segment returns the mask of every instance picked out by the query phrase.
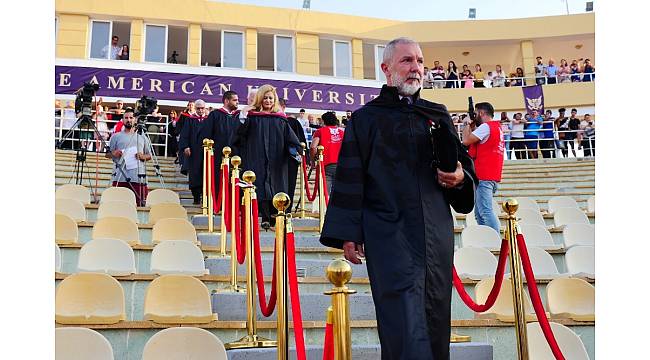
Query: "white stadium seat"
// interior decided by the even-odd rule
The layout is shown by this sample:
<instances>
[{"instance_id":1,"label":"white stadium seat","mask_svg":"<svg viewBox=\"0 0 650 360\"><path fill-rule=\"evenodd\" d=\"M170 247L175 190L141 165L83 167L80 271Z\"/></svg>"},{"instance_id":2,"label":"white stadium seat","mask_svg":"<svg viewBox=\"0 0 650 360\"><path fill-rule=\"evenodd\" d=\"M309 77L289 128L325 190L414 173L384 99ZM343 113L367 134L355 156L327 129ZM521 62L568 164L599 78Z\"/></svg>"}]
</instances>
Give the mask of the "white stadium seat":
<instances>
[{"instance_id":1,"label":"white stadium seat","mask_svg":"<svg viewBox=\"0 0 650 360\"><path fill-rule=\"evenodd\" d=\"M517 197L516 199L518 202L518 209L517 214L523 209L529 209L537 211L538 213L542 211L541 210L538 203L533 199L529 197Z\"/></svg>"},{"instance_id":2,"label":"white stadium seat","mask_svg":"<svg viewBox=\"0 0 650 360\"><path fill-rule=\"evenodd\" d=\"M114 276L125 276L133 274L136 272L134 252L127 242L117 239L93 239L83 245L79 253L78 264L78 271L83 272L102 272Z\"/></svg>"},{"instance_id":3,"label":"white stadium seat","mask_svg":"<svg viewBox=\"0 0 650 360\"><path fill-rule=\"evenodd\" d=\"M563 230L563 235L565 247L568 249L576 245L595 246L595 226L590 224L579 224L573 223L567 225Z\"/></svg>"},{"instance_id":4,"label":"white stadium seat","mask_svg":"<svg viewBox=\"0 0 650 360\"><path fill-rule=\"evenodd\" d=\"M501 239L499 234L495 230L488 226L482 225L470 225L463 230L461 236L461 241L462 247L479 247L486 248L490 250L495 250L500 249L501 243Z\"/></svg>"},{"instance_id":5,"label":"white stadium seat","mask_svg":"<svg viewBox=\"0 0 650 360\"><path fill-rule=\"evenodd\" d=\"M180 199L179 195L175 192L168 189L155 189L148 193L146 200L146 206L150 207L157 204L166 203L180 204Z\"/></svg>"},{"instance_id":6,"label":"white stadium seat","mask_svg":"<svg viewBox=\"0 0 650 360\"><path fill-rule=\"evenodd\" d=\"M587 201L587 212L590 213L594 213L595 215L595 196L593 195L589 197Z\"/></svg>"},{"instance_id":7,"label":"white stadium seat","mask_svg":"<svg viewBox=\"0 0 650 360\"><path fill-rule=\"evenodd\" d=\"M152 242L155 244L168 240L184 240L189 241L195 244L200 244L198 240L195 227L187 219L169 218L164 218L157 221L152 230Z\"/></svg>"},{"instance_id":8,"label":"white stadium seat","mask_svg":"<svg viewBox=\"0 0 650 360\"><path fill-rule=\"evenodd\" d=\"M579 336L566 326L554 322L550 322L551 329L565 358L573 360L590 360L584 345ZM527 324L527 337L529 360L555 360L545 337L538 322L531 322Z\"/></svg>"},{"instance_id":9,"label":"white stadium seat","mask_svg":"<svg viewBox=\"0 0 650 360\"><path fill-rule=\"evenodd\" d=\"M60 186L56 189L55 196L56 199L74 199L80 201L84 205L88 205L91 201L91 194L89 189L82 185L72 184L66 184Z\"/></svg>"},{"instance_id":10,"label":"white stadium seat","mask_svg":"<svg viewBox=\"0 0 650 360\"><path fill-rule=\"evenodd\" d=\"M531 265L536 279L553 279L558 277L565 276L560 274L554 261L551 255L547 253L544 249L532 246L529 247L527 246L528 253L530 258Z\"/></svg>"},{"instance_id":11,"label":"white stadium seat","mask_svg":"<svg viewBox=\"0 0 650 360\"><path fill-rule=\"evenodd\" d=\"M84 204L80 201L76 199L58 198L55 201L55 213L61 214L65 214L73 219L77 222L81 222L86 221L86 210Z\"/></svg>"},{"instance_id":12,"label":"white stadium seat","mask_svg":"<svg viewBox=\"0 0 650 360\"><path fill-rule=\"evenodd\" d=\"M101 273L76 273L68 276L57 285L55 299L55 319L57 323L64 324L114 324L126 319L124 290L118 281L109 275Z\"/></svg>"},{"instance_id":13,"label":"white stadium seat","mask_svg":"<svg viewBox=\"0 0 650 360\"><path fill-rule=\"evenodd\" d=\"M58 244L71 244L78 243L79 236L77 222L76 224L75 220L68 216L63 214L55 214L55 242Z\"/></svg>"},{"instance_id":14,"label":"white stadium seat","mask_svg":"<svg viewBox=\"0 0 650 360\"><path fill-rule=\"evenodd\" d=\"M584 277L592 279L595 279L595 250L594 246L574 246L567 250L565 257L565 261L568 274L575 277Z\"/></svg>"},{"instance_id":15,"label":"white stadium seat","mask_svg":"<svg viewBox=\"0 0 650 360\"><path fill-rule=\"evenodd\" d=\"M55 272L60 272L61 266L61 251L57 244L53 244L55 245Z\"/></svg>"},{"instance_id":16,"label":"white stadium seat","mask_svg":"<svg viewBox=\"0 0 650 360\"><path fill-rule=\"evenodd\" d=\"M560 208L555 210L554 217L554 225L559 228L568 224L578 223L579 224L589 224L589 220L586 214L581 210L577 208Z\"/></svg>"},{"instance_id":17,"label":"white stadium seat","mask_svg":"<svg viewBox=\"0 0 650 360\"><path fill-rule=\"evenodd\" d=\"M136 197L134 192L130 188L122 187L109 187L102 192L100 200L100 204L109 201L124 201L136 207Z\"/></svg>"},{"instance_id":18,"label":"white stadium seat","mask_svg":"<svg viewBox=\"0 0 650 360\"><path fill-rule=\"evenodd\" d=\"M113 351L111 345L107 339L103 335L96 331L88 328L80 327L61 327L55 329L55 356L56 360L86 360L90 359L97 360L114 360Z\"/></svg>"},{"instance_id":19,"label":"white stadium seat","mask_svg":"<svg viewBox=\"0 0 650 360\"><path fill-rule=\"evenodd\" d=\"M151 273L160 274L181 274L199 276L207 274L209 270L205 269L204 255L197 245L191 242L183 240L169 240L158 243L152 250L150 263Z\"/></svg>"},{"instance_id":20,"label":"white stadium seat","mask_svg":"<svg viewBox=\"0 0 650 360\"><path fill-rule=\"evenodd\" d=\"M97 220L107 217L121 217L129 219L133 221L137 224L139 224L139 219L135 205L129 202L116 200L114 201L107 201L101 202L97 212Z\"/></svg>"},{"instance_id":21,"label":"white stadium seat","mask_svg":"<svg viewBox=\"0 0 650 360\"><path fill-rule=\"evenodd\" d=\"M454 265L460 278L467 278L475 280L479 280L487 277L494 276L497 268L498 262L495 256L487 249L476 247L464 247L454 251Z\"/></svg>"},{"instance_id":22,"label":"white stadium seat","mask_svg":"<svg viewBox=\"0 0 650 360\"><path fill-rule=\"evenodd\" d=\"M516 215L519 219L519 224L534 224L546 227L546 224L544 219L540 212L537 210L526 208L522 209L518 209Z\"/></svg>"},{"instance_id":23,"label":"white stadium seat","mask_svg":"<svg viewBox=\"0 0 650 360\"><path fill-rule=\"evenodd\" d=\"M582 279L576 278L559 278L552 281L546 286L548 309L554 318L569 318L575 321L595 321L595 287Z\"/></svg>"},{"instance_id":24,"label":"white stadium seat","mask_svg":"<svg viewBox=\"0 0 650 360\"><path fill-rule=\"evenodd\" d=\"M216 314L212 313L210 293L206 285L199 280L191 276L185 275L163 275L153 280L147 288L144 301L144 319L153 321L157 323L170 323L175 324L186 323L206 323L216 320Z\"/></svg>"},{"instance_id":25,"label":"white stadium seat","mask_svg":"<svg viewBox=\"0 0 650 360\"><path fill-rule=\"evenodd\" d=\"M101 219L100 219L94 224L91 235L92 239L101 239L106 238L123 240L130 245L135 245L140 243L140 241L138 225L130 219L122 217L106 217Z\"/></svg>"},{"instance_id":26,"label":"white stadium seat","mask_svg":"<svg viewBox=\"0 0 650 360\"><path fill-rule=\"evenodd\" d=\"M155 225L159 220L168 218L172 218L183 219L187 220L187 211L184 207L179 204L169 203L159 203L151 206L149 213L149 224Z\"/></svg>"},{"instance_id":27,"label":"white stadium seat","mask_svg":"<svg viewBox=\"0 0 650 360\"><path fill-rule=\"evenodd\" d=\"M475 215L475 211L473 209L471 212L465 215L465 227L478 225Z\"/></svg>"},{"instance_id":28,"label":"white stadium seat","mask_svg":"<svg viewBox=\"0 0 650 360\"><path fill-rule=\"evenodd\" d=\"M504 276L503 282L496 300L492 308L483 313L477 314L477 318L495 318L504 322L515 322L511 281L509 277ZM493 286L495 279L494 277L489 277L479 281L475 286L476 302L480 304L484 304ZM527 293L524 293L524 308L526 315L526 320L529 321L535 319L535 316L531 301Z\"/></svg>"},{"instance_id":29,"label":"white stadium seat","mask_svg":"<svg viewBox=\"0 0 650 360\"><path fill-rule=\"evenodd\" d=\"M158 332L149 339L145 345L142 356L142 360L185 360L189 359L196 360L228 360L225 348L220 339L208 331L200 328L190 327L173 327Z\"/></svg>"},{"instance_id":30,"label":"white stadium seat","mask_svg":"<svg viewBox=\"0 0 650 360\"><path fill-rule=\"evenodd\" d=\"M561 249L562 245L555 244L552 237L551 233L543 226L537 224L523 223L520 226L521 232L524 236L527 245L541 248L545 250L554 250Z\"/></svg>"},{"instance_id":31,"label":"white stadium seat","mask_svg":"<svg viewBox=\"0 0 650 360\"><path fill-rule=\"evenodd\" d=\"M566 196L556 196L549 199L548 204L548 214L554 214L557 209L562 208L574 208L579 209L577 202L572 197Z\"/></svg>"}]
</instances>

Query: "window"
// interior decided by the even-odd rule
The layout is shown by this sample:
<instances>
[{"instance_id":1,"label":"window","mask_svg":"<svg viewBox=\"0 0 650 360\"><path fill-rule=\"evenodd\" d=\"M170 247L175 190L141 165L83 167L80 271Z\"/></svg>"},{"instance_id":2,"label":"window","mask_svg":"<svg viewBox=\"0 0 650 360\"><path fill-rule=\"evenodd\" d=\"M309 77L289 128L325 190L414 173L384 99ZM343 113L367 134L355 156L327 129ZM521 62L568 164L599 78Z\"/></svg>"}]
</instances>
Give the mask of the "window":
<instances>
[{"instance_id":1,"label":"window","mask_svg":"<svg viewBox=\"0 0 650 360\"><path fill-rule=\"evenodd\" d=\"M244 42L243 33L239 32L225 31L223 33L223 52L222 50L223 58L223 63L222 61L224 67L239 68L244 68L244 56L243 47Z\"/></svg>"},{"instance_id":2,"label":"window","mask_svg":"<svg viewBox=\"0 0 650 360\"><path fill-rule=\"evenodd\" d=\"M118 60L118 49L123 47L124 45L129 46L130 36L130 23L126 22L100 21L94 19L91 23L90 50L89 58L104 59Z\"/></svg>"},{"instance_id":3,"label":"window","mask_svg":"<svg viewBox=\"0 0 650 360\"><path fill-rule=\"evenodd\" d=\"M376 79L375 56L375 44L370 44L363 42L363 67L364 79L372 79L372 80Z\"/></svg>"},{"instance_id":4,"label":"window","mask_svg":"<svg viewBox=\"0 0 650 360\"><path fill-rule=\"evenodd\" d=\"M214 66L221 67L221 31L217 30L210 30L202 29L201 42L201 64L205 66Z\"/></svg>"},{"instance_id":5,"label":"window","mask_svg":"<svg viewBox=\"0 0 650 360\"><path fill-rule=\"evenodd\" d=\"M257 70L264 70L273 71L294 72L294 61L293 38L289 36L269 34L258 34L257 45L257 51L258 59Z\"/></svg>"},{"instance_id":6,"label":"window","mask_svg":"<svg viewBox=\"0 0 650 360\"><path fill-rule=\"evenodd\" d=\"M341 77L351 77L351 73L352 69L351 64L351 47L349 42L325 39L319 39L319 52L320 74L325 75Z\"/></svg>"},{"instance_id":7,"label":"window","mask_svg":"<svg viewBox=\"0 0 650 360\"><path fill-rule=\"evenodd\" d=\"M383 61L383 57L385 46L381 45L376 45L375 48L375 52L376 58L375 62L376 74L376 80L383 82L387 82L384 74L382 70L381 69L381 64Z\"/></svg>"},{"instance_id":8,"label":"window","mask_svg":"<svg viewBox=\"0 0 650 360\"><path fill-rule=\"evenodd\" d=\"M147 24L145 28L145 62L152 62L182 64L187 64L188 40L188 27L178 26L155 25Z\"/></svg>"}]
</instances>

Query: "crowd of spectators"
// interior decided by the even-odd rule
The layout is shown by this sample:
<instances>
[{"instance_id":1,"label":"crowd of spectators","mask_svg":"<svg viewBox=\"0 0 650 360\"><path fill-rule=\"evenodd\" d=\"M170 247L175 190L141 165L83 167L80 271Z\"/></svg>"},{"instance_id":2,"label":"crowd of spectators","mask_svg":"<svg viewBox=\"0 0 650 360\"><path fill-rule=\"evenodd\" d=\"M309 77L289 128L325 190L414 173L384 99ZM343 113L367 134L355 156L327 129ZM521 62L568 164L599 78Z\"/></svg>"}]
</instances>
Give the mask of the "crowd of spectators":
<instances>
[{"instance_id":1,"label":"crowd of spectators","mask_svg":"<svg viewBox=\"0 0 650 360\"><path fill-rule=\"evenodd\" d=\"M449 61L446 70L440 62L435 60L432 68L424 67L424 74L423 87L436 89L447 88L476 88L507 87L553 84L575 82L590 82L595 80L595 68L589 59L572 60L570 65L565 58L560 60L560 66L555 65L555 59L550 59L545 64L543 60L539 55L534 70L534 78L527 78L523 68L517 67L514 72L506 73L500 65L496 65L494 70L484 71L480 64L475 64L473 72L468 65L463 65L460 71L454 61Z\"/></svg>"}]
</instances>

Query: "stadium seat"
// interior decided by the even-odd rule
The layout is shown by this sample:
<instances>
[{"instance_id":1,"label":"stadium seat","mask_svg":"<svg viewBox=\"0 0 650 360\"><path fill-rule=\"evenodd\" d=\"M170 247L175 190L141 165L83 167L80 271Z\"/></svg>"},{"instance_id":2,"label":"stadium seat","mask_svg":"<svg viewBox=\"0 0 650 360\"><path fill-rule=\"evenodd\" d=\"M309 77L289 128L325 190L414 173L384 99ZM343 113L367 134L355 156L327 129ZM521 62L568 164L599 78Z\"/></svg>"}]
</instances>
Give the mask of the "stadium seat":
<instances>
[{"instance_id":1,"label":"stadium seat","mask_svg":"<svg viewBox=\"0 0 650 360\"><path fill-rule=\"evenodd\" d=\"M155 189L148 193L146 200L146 206L150 207L157 204L165 203L169 203L176 204L180 205L180 200L179 195L175 192L168 189Z\"/></svg>"},{"instance_id":2,"label":"stadium seat","mask_svg":"<svg viewBox=\"0 0 650 360\"><path fill-rule=\"evenodd\" d=\"M96 331L88 328L80 327L61 327L55 329L55 356L56 360L86 360L90 359L97 360L114 360L113 350L110 343L103 335Z\"/></svg>"},{"instance_id":3,"label":"stadium seat","mask_svg":"<svg viewBox=\"0 0 650 360\"><path fill-rule=\"evenodd\" d=\"M555 210L554 215L554 223L555 227L561 227L566 225L575 223L582 224L590 224L587 216L581 209L575 208L560 208Z\"/></svg>"},{"instance_id":4,"label":"stadium seat","mask_svg":"<svg viewBox=\"0 0 650 360\"><path fill-rule=\"evenodd\" d=\"M97 219L101 219L105 217L120 217L127 218L133 220L137 224L139 224L139 220L136 207L131 203L123 201L119 201L105 201L101 203L98 209L97 214Z\"/></svg>"},{"instance_id":5,"label":"stadium seat","mask_svg":"<svg viewBox=\"0 0 650 360\"><path fill-rule=\"evenodd\" d=\"M463 230L461 236L461 241L462 247L479 247L486 248L490 250L496 250L500 248L501 244L501 239L499 234L493 229L488 226L482 225L470 225Z\"/></svg>"},{"instance_id":6,"label":"stadium seat","mask_svg":"<svg viewBox=\"0 0 650 360\"><path fill-rule=\"evenodd\" d=\"M529 209L534 210L540 214L541 210L538 203L533 199L529 197L517 197L516 199L518 202L518 208L517 215L519 215L519 211L523 209Z\"/></svg>"},{"instance_id":7,"label":"stadium seat","mask_svg":"<svg viewBox=\"0 0 650 360\"><path fill-rule=\"evenodd\" d=\"M162 359L171 360L184 360L188 359L199 360L228 360L225 348L220 339L210 332L201 328L189 327L176 327L174 328L168 328L158 332L149 339L145 345L143 351L142 360L158 360Z\"/></svg>"},{"instance_id":8,"label":"stadium seat","mask_svg":"<svg viewBox=\"0 0 650 360\"><path fill-rule=\"evenodd\" d=\"M478 225L475 215L475 213L473 209L470 213L466 214L465 219L465 227Z\"/></svg>"},{"instance_id":9,"label":"stadium seat","mask_svg":"<svg viewBox=\"0 0 650 360\"><path fill-rule=\"evenodd\" d=\"M73 219L77 222L81 222L86 221L86 210L84 204L80 201L76 199L58 198L55 201L55 213L67 215Z\"/></svg>"},{"instance_id":10,"label":"stadium seat","mask_svg":"<svg viewBox=\"0 0 650 360\"><path fill-rule=\"evenodd\" d=\"M576 245L595 246L595 226L590 224L568 224L563 230L563 235L565 247L568 249Z\"/></svg>"},{"instance_id":11,"label":"stadium seat","mask_svg":"<svg viewBox=\"0 0 650 360\"><path fill-rule=\"evenodd\" d=\"M197 236L195 227L187 219L165 218L166 219L161 219L153 226L152 235L152 242L155 244L168 240L186 240L198 245L199 243Z\"/></svg>"},{"instance_id":12,"label":"stadium seat","mask_svg":"<svg viewBox=\"0 0 650 360\"><path fill-rule=\"evenodd\" d=\"M595 287L582 279L574 278L559 278L551 281L546 287L548 308L549 311L554 318L570 318L575 321L595 321Z\"/></svg>"},{"instance_id":13,"label":"stadium seat","mask_svg":"<svg viewBox=\"0 0 650 360\"><path fill-rule=\"evenodd\" d=\"M136 207L136 197L134 192L130 188L122 187L109 187L102 192L100 200L100 204L109 201L124 201Z\"/></svg>"},{"instance_id":14,"label":"stadium seat","mask_svg":"<svg viewBox=\"0 0 650 360\"><path fill-rule=\"evenodd\" d=\"M525 208L521 209L518 209L516 215L519 219L519 224L534 224L546 227L546 224L544 219L540 212L536 210Z\"/></svg>"},{"instance_id":15,"label":"stadium seat","mask_svg":"<svg viewBox=\"0 0 650 360\"><path fill-rule=\"evenodd\" d=\"M573 360L589 360L589 357L580 337L567 327L558 323L550 322L551 329L565 358ZM538 322L531 322L527 324L527 339L529 360L555 360L545 337Z\"/></svg>"},{"instance_id":16,"label":"stadium seat","mask_svg":"<svg viewBox=\"0 0 650 360\"><path fill-rule=\"evenodd\" d=\"M548 214L554 214L557 209L564 208L574 208L579 209L577 202L572 197L566 196L556 196L549 199L548 204Z\"/></svg>"},{"instance_id":17,"label":"stadium seat","mask_svg":"<svg viewBox=\"0 0 650 360\"><path fill-rule=\"evenodd\" d=\"M476 247L464 247L454 251L454 265L460 278L467 278L475 280L479 280L491 276L495 274L498 262L495 256L487 249Z\"/></svg>"},{"instance_id":18,"label":"stadium seat","mask_svg":"<svg viewBox=\"0 0 650 360\"><path fill-rule=\"evenodd\" d=\"M587 212L595 214L595 195L593 195L589 197L587 201Z\"/></svg>"},{"instance_id":19,"label":"stadium seat","mask_svg":"<svg viewBox=\"0 0 650 360\"><path fill-rule=\"evenodd\" d=\"M204 255L198 246L188 241L180 240L168 240L157 244L153 249L150 262L151 273L160 274L182 274L196 276L208 274L209 272L205 267Z\"/></svg>"},{"instance_id":20,"label":"stadium seat","mask_svg":"<svg viewBox=\"0 0 650 360\"><path fill-rule=\"evenodd\" d=\"M523 223L520 226L521 232L524 236L527 245L541 248L545 250L554 250L561 249L562 245L555 244L551 234L545 227L537 224Z\"/></svg>"},{"instance_id":21,"label":"stadium seat","mask_svg":"<svg viewBox=\"0 0 650 360\"><path fill-rule=\"evenodd\" d=\"M89 189L82 185L72 184L66 184L60 186L56 189L55 196L56 199L74 199L80 201L84 205L88 205L91 201L91 194Z\"/></svg>"},{"instance_id":22,"label":"stadium seat","mask_svg":"<svg viewBox=\"0 0 650 360\"><path fill-rule=\"evenodd\" d=\"M60 272L61 266L61 251L59 247L55 243L55 272Z\"/></svg>"},{"instance_id":23,"label":"stadium seat","mask_svg":"<svg viewBox=\"0 0 650 360\"><path fill-rule=\"evenodd\" d=\"M58 244L72 244L78 242L79 234L77 224L74 219L66 215L60 214L55 214L55 242Z\"/></svg>"},{"instance_id":24,"label":"stadium seat","mask_svg":"<svg viewBox=\"0 0 650 360\"><path fill-rule=\"evenodd\" d=\"M568 274L575 277L585 277L591 279L595 279L595 250L594 246L573 246L565 253L565 261Z\"/></svg>"},{"instance_id":25,"label":"stadium seat","mask_svg":"<svg viewBox=\"0 0 650 360\"><path fill-rule=\"evenodd\" d=\"M123 217L106 217L98 220L94 225L92 231L92 239L117 239L122 240L131 245L135 245L140 243L138 225L131 220Z\"/></svg>"},{"instance_id":26,"label":"stadium seat","mask_svg":"<svg viewBox=\"0 0 650 360\"><path fill-rule=\"evenodd\" d=\"M144 318L158 323L207 323L217 319L211 310L211 304L210 293L206 285L196 278L186 275L162 275L151 282L146 291L144 302Z\"/></svg>"},{"instance_id":27,"label":"stadium seat","mask_svg":"<svg viewBox=\"0 0 650 360\"><path fill-rule=\"evenodd\" d=\"M149 224L155 225L157 221L161 219L170 218L175 218L187 220L187 210L182 206L178 204L166 203L160 203L152 206L149 213Z\"/></svg>"},{"instance_id":28,"label":"stadium seat","mask_svg":"<svg viewBox=\"0 0 650 360\"><path fill-rule=\"evenodd\" d=\"M504 276L503 282L496 300L492 308L483 313L477 314L477 318L495 318L504 322L515 322L511 281L508 276ZM484 304L493 286L495 280L494 276L480 280L475 286L476 302L480 304ZM524 300L524 306L527 322L536 319L530 299L527 293L525 293Z\"/></svg>"},{"instance_id":29,"label":"stadium seat","mask_svg":"<svg viewBox=\"0 0 650 360\"><path fill-rule=\"evenodd\" d=\"M533 246L527 246L528 253L535 278L544 279L552 279L564 276L567 274L560 274L554 261L551 255L541 248Z\"/></svg>"},{"instance_id":30,"label":"stadium seat","mask_svg":"<svg viewBox=\"0 0 650 360\"><path fill-rule=\"evenodd\" d=\"M64 324L113 324L126 319L124 291L119 282L109 275L101 273L77 273L67 277L57 286L55 298L55 319L57 323Z\"/></svg>"},{"instance_id":31,"label":"stadium seat","mask_svg":"<svg viewBox=\"0 0 650 360\"><path fill-rule=\"evenodd\" d=\"M125 276L133 274L136 272L134 252L127 242L117 239L104 239L98 238L85 243L80 250L78 260L78 272L102 272L114 276Z\"/></svg>"}]
</instances>

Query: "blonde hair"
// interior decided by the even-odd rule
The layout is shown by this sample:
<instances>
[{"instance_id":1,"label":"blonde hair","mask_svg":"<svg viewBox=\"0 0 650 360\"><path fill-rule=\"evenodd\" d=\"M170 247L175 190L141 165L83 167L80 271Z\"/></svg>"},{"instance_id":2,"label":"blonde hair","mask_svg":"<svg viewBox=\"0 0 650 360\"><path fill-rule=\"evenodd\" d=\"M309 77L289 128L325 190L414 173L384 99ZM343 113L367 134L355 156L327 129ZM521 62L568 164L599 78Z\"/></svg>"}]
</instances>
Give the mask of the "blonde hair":
<instances>
[{"instance_id":1,"label":"blonde hair","mask_svg":"<svg viewBox=\"0 0 650 360\"><path fill-rule=\"evenodd\" d=\"M274 102L270 112L279 112L280 110L279 99L276 91L274 87L268 84L258 87L253 106L257 111L262 111L263 109L262 105L263 99L266 93L272 92L274 97Z\"/></svg>"}]
</instances>

